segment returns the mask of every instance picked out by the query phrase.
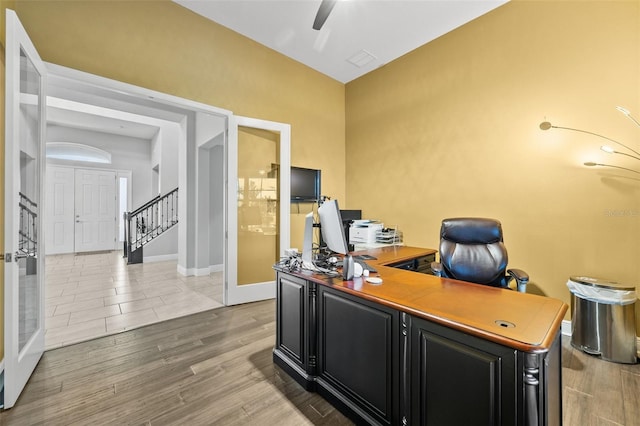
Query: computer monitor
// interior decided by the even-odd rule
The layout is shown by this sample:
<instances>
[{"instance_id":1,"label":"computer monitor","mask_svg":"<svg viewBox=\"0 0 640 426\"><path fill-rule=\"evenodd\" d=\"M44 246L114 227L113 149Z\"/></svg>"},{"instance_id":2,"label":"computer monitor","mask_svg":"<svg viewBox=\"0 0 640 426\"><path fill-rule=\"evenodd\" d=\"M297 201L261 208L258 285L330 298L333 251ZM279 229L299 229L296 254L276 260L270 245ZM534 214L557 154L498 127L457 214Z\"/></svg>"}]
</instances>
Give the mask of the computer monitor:
<instances>
[{"instance_id":1,"label":"computer monitor","mask_svg":"<svg viewBox=\"0 0 640 426\"><path fill-rule=\"evenodd\" d=\"M342 219L345 235L346 240L348 244L348 248L350 252L354 250L354 245L350 243L350 228L353 221L362 219L362 214L361 210L342 210L340 211Z\"/></svg>"},{"instance_id":2,"label":"computer monitor","mask_svg":"<svg viewBox=\"0 0 640 426\"><path fill-rule=\"evenodd\" d=\"M337 200L330 200L325 202L318 208L318 212L323 240L329 250L335 253L346 254L348 253L348 248L341 215Z\"/></svg>"},{"instance_id":3,"label":"computer monitor","mask_svg":"<svg viewBox=\"0 0 640 426\"><path fill-rule=\"evenodd\" d=\"M313 234L314 216L312 211L306 215L305 219L305 223L303 245L302 256L303 266L307 269L313 269Z\"/></svg>"}]
</instances>

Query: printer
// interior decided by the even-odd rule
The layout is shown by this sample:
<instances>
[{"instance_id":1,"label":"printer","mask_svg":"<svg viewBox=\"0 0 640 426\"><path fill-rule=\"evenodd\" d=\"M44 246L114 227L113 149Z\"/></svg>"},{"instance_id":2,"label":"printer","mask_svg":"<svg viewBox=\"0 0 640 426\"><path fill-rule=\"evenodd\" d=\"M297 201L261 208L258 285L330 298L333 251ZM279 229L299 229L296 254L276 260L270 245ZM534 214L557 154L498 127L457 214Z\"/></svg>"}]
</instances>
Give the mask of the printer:
<instances>
[{"instance_id":1,"label":"printer","mask_svg":"<svg viewBox=\"0 0 640 426\"><path fill-rule=\"evenodd\" d=\"M349 244L372 244L376 242L376 236L384 227L383 223L371 220L354 220L351 224L349 230Z\"/></svg>"}]
</instances>

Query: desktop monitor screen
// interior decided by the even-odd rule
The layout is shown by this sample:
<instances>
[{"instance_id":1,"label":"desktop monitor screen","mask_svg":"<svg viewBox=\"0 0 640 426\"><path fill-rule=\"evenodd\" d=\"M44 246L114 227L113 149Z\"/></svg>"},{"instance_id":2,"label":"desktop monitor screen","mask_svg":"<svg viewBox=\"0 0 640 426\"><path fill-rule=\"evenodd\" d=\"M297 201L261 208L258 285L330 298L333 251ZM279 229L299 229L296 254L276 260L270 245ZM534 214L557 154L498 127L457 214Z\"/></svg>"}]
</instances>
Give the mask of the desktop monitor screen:
<instances>
[{"instance_id":1,"label":"desktop monitor screen","mask_svg":"<svg viewBox=\"0 0 640 426\"><path fill-rule=\"evenodd\" d=\"M323 203L318 209L318 213L320 220L321 233L324 241L328 249L335 253L346 254L348 253L348 248L341 215L338 205L337 200L330 200Z\"/></svg>"},{"instance_id":2,"label":"desktop monitor screen","mask_svg":"<svg viewBox=\"0 0 640 426\"><path fill-rule=\"evenodd\" d=\"M302 260L305 265L311 265L313 262L313 227L314 221L313 212L306 214L305 221L304 238L303 243Z\"/></svg>"}]
</instances>

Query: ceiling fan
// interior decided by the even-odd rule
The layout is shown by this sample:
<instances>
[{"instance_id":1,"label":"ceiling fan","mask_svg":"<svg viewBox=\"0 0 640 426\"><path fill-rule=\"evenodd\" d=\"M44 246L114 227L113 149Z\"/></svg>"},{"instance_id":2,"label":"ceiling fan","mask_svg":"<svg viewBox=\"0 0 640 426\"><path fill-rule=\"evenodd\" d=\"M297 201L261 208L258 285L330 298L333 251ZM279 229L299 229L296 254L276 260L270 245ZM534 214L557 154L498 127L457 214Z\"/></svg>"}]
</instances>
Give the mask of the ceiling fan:
<instances>
[{"instance_id":1,"label":"ceiling fan","mask_svg":"<svg viewBox=\"0 0 640 426\"><path fill-rule=\"evenodd\" d=\"M334 7L337 0L322 0L314 21L313 26L313 30L320 30L324 24L328 17Z\"/></svg>"}]
</instances>

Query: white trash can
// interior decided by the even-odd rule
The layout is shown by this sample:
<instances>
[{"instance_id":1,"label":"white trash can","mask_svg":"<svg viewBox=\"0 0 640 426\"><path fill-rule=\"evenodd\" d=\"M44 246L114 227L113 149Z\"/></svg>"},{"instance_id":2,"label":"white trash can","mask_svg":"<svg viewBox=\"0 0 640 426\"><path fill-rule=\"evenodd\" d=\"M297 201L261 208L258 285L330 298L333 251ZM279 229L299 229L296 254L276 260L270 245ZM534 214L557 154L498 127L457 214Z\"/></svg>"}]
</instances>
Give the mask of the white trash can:
<instances>
[{"instance_id":1,"label":"white trash can","mask_svg":"<svg viewBox=\"0 0 640 426\"><path fill-rule=\"evenodd\" d=\"M635 287L595 278L579 276L571 276L567 284L572 296L571 302L572 308L572 328L571 345L589 354L600 355L602 359L613 362L633 364L637 362L637 351L635 319L635 308L636 296Z\"/></svg>"}]
</instances>

